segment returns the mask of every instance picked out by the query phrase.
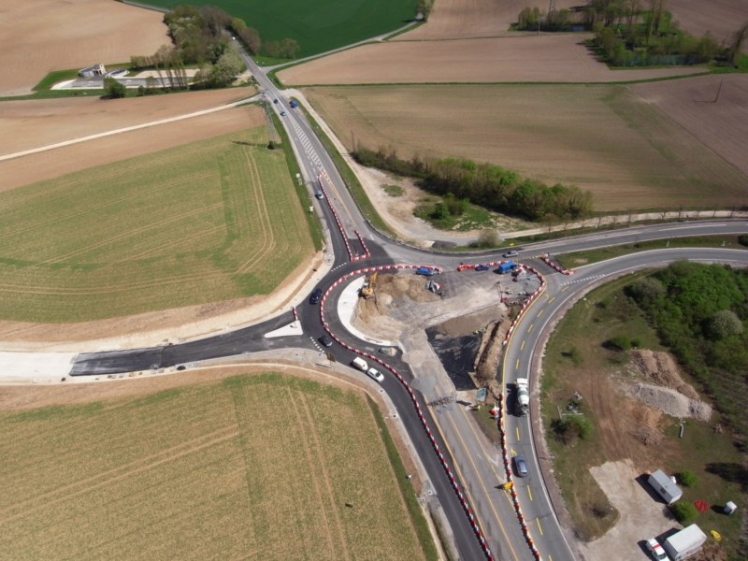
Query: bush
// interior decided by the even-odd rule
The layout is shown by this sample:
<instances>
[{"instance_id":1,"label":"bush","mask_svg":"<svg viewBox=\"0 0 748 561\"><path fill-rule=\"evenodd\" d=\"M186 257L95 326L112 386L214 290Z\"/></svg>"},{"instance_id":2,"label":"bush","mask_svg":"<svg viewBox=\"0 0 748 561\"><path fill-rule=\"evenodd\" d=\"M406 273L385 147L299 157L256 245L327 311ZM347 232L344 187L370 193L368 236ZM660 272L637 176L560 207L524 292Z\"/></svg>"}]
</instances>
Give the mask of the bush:
<instances>
[{"instance_id":1,"label":"bush","mask_svg":"<svg viewBox=\"0 0 748 561\"><path fill-rule=\"evenodd\" d=\"M717 341L724 339L732 335L736 335L743 332L743 324L736 314L730 310L723 310L716 313L706 321L705 330L705 335L710 339Z\"/></svg>"},{"instance_id":2,"label":"bush","mask_svg":"<svg viewBox=\"0 0 748 561\"><path fill-rule=\"evenodd\" d=\"M582 415L567 416L562 419L554 419L551 424L551 428L558 439L563 443L567 445L574 444L577 439L586 439L591 434L592 428L591 421Z\"/></svg>"},{"instance_id":3,"label":"bush","mask_svg":"<svg viewBox=\"0 0 748 561\"><path fill-rule=\"evenodd\" d=\"M122 84L117 81L113 78L108 77L104 79L104 86L105 96L110 99L124 98L126 95L126 87Z\"/></svg>"},{"instance_id":4,"label":"bush","mask_svg":"<svg viewBox=\"0 0 748 561\"><path fill-rule=\"evenodd\" d=\"M676 478L680 484L686 487L691 487L695 486L698 480L697 476L693 471L689 470L685 470L677 474Z\"/></svg>"},{"instance_id":5,"label":"bush","mask_svg":"<svg viewBox=\"0 0 748 561\"><path fill-rule=\"evenodd\" d=\"M696 519L698 512L696 508L691 502L681 501L669 506L669 508L674 517L681 525L685 526L691 523Z\"/></svg>"},{"instance_id":6,"label":"bush","mask_svg":"<svg viewBox=\"0 0 748 561\"><path fill-rule=\"evenodd\" d=\"M622 335L618 335L611 338L606 341L606 346L622 351L628 351L631 347L631 342L628 337Z\"/></svg>"}]
</instances>

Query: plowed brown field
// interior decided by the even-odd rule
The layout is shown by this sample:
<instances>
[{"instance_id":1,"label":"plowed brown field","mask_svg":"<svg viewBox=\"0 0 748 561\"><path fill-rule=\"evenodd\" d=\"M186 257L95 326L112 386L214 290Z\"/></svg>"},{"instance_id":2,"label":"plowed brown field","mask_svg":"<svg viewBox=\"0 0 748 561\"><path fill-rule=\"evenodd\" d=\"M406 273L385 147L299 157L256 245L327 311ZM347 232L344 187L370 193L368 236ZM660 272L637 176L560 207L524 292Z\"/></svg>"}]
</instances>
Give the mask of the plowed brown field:
<instances>
[{"instance_id":1,"label":"plowed brown field","mask_svg":"<svg viewBox=\"0 0 748 561\"><path fill-rule=\"evenodd\" d=\"M0 4L0 96L29 93L32 87L51 71L88 66L97 62L110 63L129 61L131 55L153 54L162 44L170 43L160 13L130 6L110 0L79 0L63 2L56 0L25 0L16 2L7 1Z\"/></svg>"},{"instance_id":2,"label":"plowed brown field","mask_svg":"<svg viewBox=\"0 0 748 561\"><path fill-rule=\"evenodd\" d=\"M459 156L495 163L552 184L558 182L574 184L593 192L596 210L644 209L677 205L697 206L742 204L746 195L746 176L704 146L701 141L639 99L626 86L489 86L467 85L463 86L404 86L311 88L306 91L308 97L342 141L350 145L353 139L368 147L394 146L401 156Z\"/></svg>"},{"instance_id":3,"label":"plowed brown field","mask_svg":"<svg viewBox=\"0 0 748 561\"><path fill-rule=\"evenodd\" d=\"M291 85L418 83L499 82L611 82L648 79L658 77L685 75L704 71L697 68L671 68L624 70L611 70L604 64L596 60L583 43L587 36L583 34L545 34L483 39L465 39L449 41L410 41L369 44L293 67L277 74L283 83Z\"/></svg>"},{"instance_id":4,"label":"plowed brown field","mask_svg":"<svg viewBox=\"0 0 748 561\"><path fill-rule=\"evenodd\" d=\"M0 129L5 132L0 138L0 156L71 140L91 135L213 108L252 94L253 90L243 89L199 92L108 101L95 98L72 98L25 101L11 101L0 103ZM0 174L3 178L0 191L55 177L75 171L187 143L237 131L264 123L263 112L247 107L220 111L206 115L111 136L0 162Z\"/></svg>"},{"instance_id":5,"label":"plowed brown field","mask_svg":"<svg viewBox=\"0 0 748 561\"><path fill-rule=\"evenodd\" d=\"M748 75L741 74L695 77L689 79L636 85L631 88L646 101L652 104L703 143L709 149L732 164L744 173L748 175L748 159L747 155L748 138Z\"/></svg>"},{"instance_id":6,"label":"plowed brown field","mask_svg":"<svg viewBox=\"0 0 748 561\"><path fill-rule=\"evenodd\" d=\"M673 13L674 18L680 25L681 29L697 35L710 31L718 42L728 39L742 25L748 22L748 3L744 0L710 0L706 2L702 0L668 0L666 8ZM748 52L748 45L744 46L744 51Z\"/></svg>"},{"instance_id":7,"label":"plowed brown field","mask_svg":"<svg viewBox=\"0 0 748 561\"><path fill-rule=\"evenodd\" d=\"M542 9L547 9L547 3L530 0L504 0L500 2L493 0L437 0L427 23L408 33L395 37L394 41L487 37L509 34L509 26L516 22L519 11L528 6L536 6ZM569 8L581 4L580 0L557 0L557 9Z\"/></svg>"}]
</instances>

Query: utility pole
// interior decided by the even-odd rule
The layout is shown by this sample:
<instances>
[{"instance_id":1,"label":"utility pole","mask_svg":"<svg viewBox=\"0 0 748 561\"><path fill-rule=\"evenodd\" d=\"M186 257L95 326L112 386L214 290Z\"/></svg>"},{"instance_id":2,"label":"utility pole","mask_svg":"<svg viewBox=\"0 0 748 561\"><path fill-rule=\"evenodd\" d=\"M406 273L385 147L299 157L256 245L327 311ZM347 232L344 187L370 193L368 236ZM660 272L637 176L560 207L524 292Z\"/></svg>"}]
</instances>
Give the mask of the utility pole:
<instances>
[{"instance_id":1,"label":"utility pole","mask_svg":"<svg viewBox=\"0 0 748 561\"><path fill-rule=\"evenodd\" d=\"M723 79L721 79L720 82L715 98L713 102L714 103L716 103L718 100L722 87L723 83Z\"/></svg>"}]
</instances>

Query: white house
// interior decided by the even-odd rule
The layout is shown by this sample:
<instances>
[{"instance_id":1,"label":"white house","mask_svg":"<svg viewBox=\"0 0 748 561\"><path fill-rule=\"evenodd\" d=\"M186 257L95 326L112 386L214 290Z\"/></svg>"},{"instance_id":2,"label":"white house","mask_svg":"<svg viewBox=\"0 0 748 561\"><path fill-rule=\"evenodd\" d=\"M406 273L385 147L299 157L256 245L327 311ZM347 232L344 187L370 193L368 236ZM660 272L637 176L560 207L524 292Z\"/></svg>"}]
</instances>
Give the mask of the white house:
<instances>
[{"instance_id":1,"label":"white house","mask_svg":"<svg viewBox=\"0 0 748 561\"><path fill-rule=\"evenodd\" d=\"M662 470L658 470L649 475L648 482L650 485L662 498L668 505L672 504L682 497L682 491Z\"/></svg>"}]
</instances>

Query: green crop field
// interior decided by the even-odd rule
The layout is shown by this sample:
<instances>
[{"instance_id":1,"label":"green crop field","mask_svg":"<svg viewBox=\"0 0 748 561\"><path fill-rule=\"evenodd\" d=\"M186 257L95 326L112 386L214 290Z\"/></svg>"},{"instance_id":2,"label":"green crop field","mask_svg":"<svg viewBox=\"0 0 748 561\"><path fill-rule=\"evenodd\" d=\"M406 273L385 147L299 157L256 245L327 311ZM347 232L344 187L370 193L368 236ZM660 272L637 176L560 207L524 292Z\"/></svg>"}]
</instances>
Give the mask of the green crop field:
<instances>
[{"instance_id":1,"label":"green crop field","mask_svg":"<svg viewBox=\"0 0 748 561\"><path fill-rule=\"evenodd\" d=\"M341 47L394 30L407 24L415 15L416 0L317 0L313 2L306 0L221 0L195 0L188 2L181 0L146 0L142 3L164 8L170 8L187 3L194 5L213 5L222 8L233 16L242 18L248 26L256 28L264 41L294 38L300 46L299 57L304 57Z\"/></svg>"},{"instance_id":2,"label":"green crop field","mask_svg":"<svg viewBox=\"0 0 748 561\"><path fill-rule=\"evenodd\" d=\"M260 127L67 175L60 178L0 193L0 319L39 322L77 322L226 300L272 292L313 250L309 229L282 150L267 150L267 129Z\"/></svg>"},{"instance_id":3,"label":"green crop field","mask_svg":"<svg viewBox=\"0 0 748 561\"><path fill-rule=\"evenodd\" d=\"M5 482L0 497L0 560L17 561L126 559L136 561L234 559L291 560L424 560L425 556L401 492L372 408L360 394L281 374L256 374L226 378L218 382L174 388L141 397L20 411L0 411L0 467Z\"/></svg>"}]
</instances>

